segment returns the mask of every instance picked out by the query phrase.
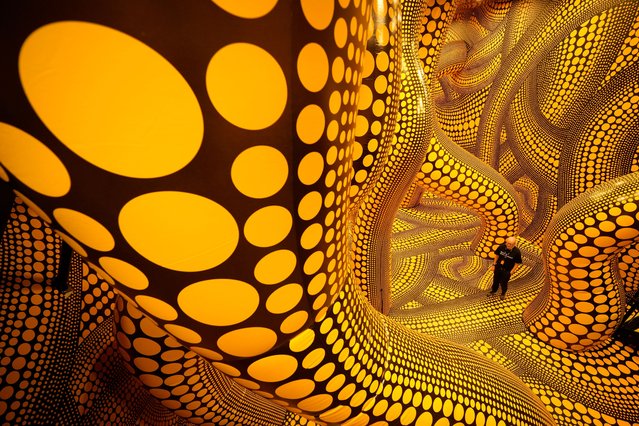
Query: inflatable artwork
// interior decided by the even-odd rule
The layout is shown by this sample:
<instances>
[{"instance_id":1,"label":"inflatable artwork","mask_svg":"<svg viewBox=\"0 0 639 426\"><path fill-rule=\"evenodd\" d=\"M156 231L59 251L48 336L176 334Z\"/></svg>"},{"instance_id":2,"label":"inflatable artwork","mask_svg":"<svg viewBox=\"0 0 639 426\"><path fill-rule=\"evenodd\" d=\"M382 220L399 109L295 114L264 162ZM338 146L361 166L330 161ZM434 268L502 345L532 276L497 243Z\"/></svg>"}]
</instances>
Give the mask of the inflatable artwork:
<instances>
[{"instance_id":1,"label":"inflatable artwork","mask_svg":"<svg viewBox=\"0 0 639 426\"><path fill-rule=\"evenodd\" d=\"M283 0L49 1L5 1L0 7L0 423L10 425L328 425L629 426L639 424L639 301L639 4L634 0ZM524 263L512 276L506 298L488 297L494 248L514 235Z\"/></svg>"}]
</instances>

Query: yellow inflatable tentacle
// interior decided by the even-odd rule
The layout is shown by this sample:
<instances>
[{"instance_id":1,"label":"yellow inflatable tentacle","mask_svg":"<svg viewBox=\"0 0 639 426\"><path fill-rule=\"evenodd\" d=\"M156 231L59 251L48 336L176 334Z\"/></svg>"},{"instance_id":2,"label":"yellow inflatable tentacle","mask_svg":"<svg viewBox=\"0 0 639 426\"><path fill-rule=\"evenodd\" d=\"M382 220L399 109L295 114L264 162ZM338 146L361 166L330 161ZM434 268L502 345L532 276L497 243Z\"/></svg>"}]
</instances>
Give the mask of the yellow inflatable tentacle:
<instances>
[{"instance_id":1,"label":"yellow inflatable tentacle","mask_svg":"<svg viewBox=\"0 0 639 426\"><path fill-rule=\"evenodd\" d=\"M356 280L366 292L374 307L384 313L388 313L390 293L390 236L394 214L404 199L404 195L420 165L428 148L427 136L431 131L430 127L432 110L427 92L426 77L423 72L418 58L416 41L420 25L428 27L443 28L450 16L448 10L450 6L447 2L443 6L429 5L421 1L407 1L402 3L402 13L401 30L402 35L401 62L401 83L398 110L389 109L388 114L397 114L396 132L394 136L387 161L372 190L363 201L355 219L353 241L356 253ZM439 51L438 46L434 45L428 53L435 58ZM437 14L430 12L437 9Z\"/></svg>"},{"instance_id":2,"label":"yellow inflatable tentacle","mask_svg":"<svg viewBox=\"0 0 639 426\"><path fill-rule=\"evenodd\" d=\"M443 131L459 146L473 153L476 143L476 138L483 106L485 102L489 92L487 87L475 93L450 101L441 98L435 100L435 104L436 118Z\"/></svg>"},{"instance_id":3,"label":"yellow inflatable tentacle","mask_svg":"<svg viewBox=\"0 0 639 426\"><path fill-rule=\"evenodd\" d=\"M554 49L557 44L568 36L570 32L592 16L614 7L626 7L630 10L634 6L631 1L611 1L588 0L578 3L564 1L546 8L533 24L526 34L503 60L504 66L494 82L482 116L478 136L478 148L477 153L482 160L491 165L497 165L499 154L497 148L508 105L512 100L519 89L528 73L546 56L549 50Z\"/></svg>"},{"instance_id":4,"label":"yellow inflatable tentacle","mask_svg":"<svg viewBox=\"0 0 639 426\"><path fill-rule=\"evenodd\" d=\"M524 320L529 330L541 340L558 348L576 351L595 349L607 344L623 317L625 306L625 296L623 283L620 278L617 263L618 254L628 246L636 244L639 240L639 173L633 173L607 182L582 194L560 209L550 225L544 239L546 282L544 289L524 312Z\"/></svg>"},{"instance_id":5,"label":"yellow inflatable tentacle","mask_svg":"<svg viewBox=\"0 0 639 426\"><path fill-rule=\"evenodd\" d=\"M500 348L516 364L522 364L530 372L522 379L545 400L554 395L564 401L553 409L552 413L558 424L571 424L577 416L562 409L565 405L572 404L575 408L587 405L588 409L578 409L583 416L580 420L583 424L594 423L591 419L604 419L611 424L624 425L635 424L639 411L636 401L639 396L637 385L636 365L639 360L634 347L617 340L596 351L586 351L574 353L554 347L531 336L528 332L498 338ZM542 387L548 387L548 391L542 391ZM594 376L595 371L601 375ZM569 364L571 369L564 368ZM597 392L592 391L596 386ZM575 374L576 370L582 374ZM540 382L545 384L539 387Z\"/></svg>"},{"instance_id":6,"label":"yellow inflatable tentacle","mask_svg":"<svg viewBox=\"0 0 639 426\"><path fill-rule=\"evenodd\" d=\"M374 2L368 28L369 38L367 42L361 86L358 92L358 105L353 157L353 176L350 188L350 209L356 213L363 200L374 188L387 160L396 126L400 83L400 62L402 55L402 42L400 28L400 20L401 12L399 0L388 0L384 2Z\"/></svg>"},{"instance_id":7,"label":"yellow inflatable tentacle","mask_svg":"<svg viewBox=\"0 0 639 426\"><path fill-rule=\"evenodd\" d=\"M630 295L639 291L639 281L638 277L639 265L639 250L633 246L628 246L619 254L618 263L620 276L624 283L626 294Z\"/></svg>"},{"instance_id":8,"label":"yellow inflatable tentacle","mask_svg":"<svg viewBox=\"0 0 639 426\"><path fill-rule=\"evenodd\" d=\"M466 39L448 41L443 47L441 56L438 62L437 78L442 78L447 75L446 81L449 90L454 90L456 96L471 94L490 85L493 79L497 74L501 65L501 51L507 21L503 21L497 28L487 34L481 34L477 40L464 40Z\"/></svg>"},{"instance_id":9,"label":"yellow inflatable tentacle","mask_svg":"<svg viewBox=\"0 0 639 426\"><path fill-rule=\"evenodd\" d=\"M483 66L492 61L498 56L502 54L507 21L506 19L503 19L496 28L492 29L488 34L469 48L467 62L464 68L472 70L478 67Z\"/></svg>"},{"instance_id":10,"label":"yellow inflatable tentacle","mask_svg":"<svg viewBox=\"0 0 639 426\"><path fill-rule=\"evenodd\" d=\"M504 22L504 18L512 11L512 2L482 2L475 8L476 12L475 15L479 23L484 27L492 31L493 31Z\"/></svg>"},{"instance_id":11,"label":"yellow inflatable tentacle","mask_svg":"<svg viewBox=\"0 0 639 426\"><path fill-rule=\"evenodd\" d=\"M402 49L402 38L399 18L401 14L399 2L392 0L382 9L377 3L373 9L370 26L371 36L368 42L367 55L369 60L365 61L364 78L359 93L359 102L353 166L354 176L351 185L351 218L352 258L356 282L373 303L381 310L386 309L388 295L383 294L387 290L383 283L388 282L388 252L387 239L380 234L386 231L377 230L377 218L385 216L383 203L380 199L388 187L388 171L386 167L396 129L400 84ZM362 128L366 131L361 135Z\"/></svg>"},{"instance_id":12,"label":"yellow inflatable tentacle","mask_svg":"<svg viewBox=\"0 0 639 426\"><path fill-rule=\"evenodd\" d=\"M592 17L573 30L540 64L538 68L539 77L536 88L539 107L547 119L554 125L568 130L566 138L575 133L571 128L584 119L584 108L588 108L594 93L598 92L619 70L616 65L625 59L629 65L633 62L632 55L624 45L638 16L639 9L621 6L612 8ZM570 85L570 90L565 90L566 83Z\"/></svg>"},{"instance_id":13,"label":"yellow inflatable tentacle","mask_svg":"<svg viewBox=\"0 0 639 426\"><path fill-rule=\"evenodd\" d=\"M596 100L590 103L582 112L584 118L579 127L567 141L561 157L562 171L559 176L559 186L558 197L560 207L585 191L609 180L630 172L638 143L634 135L639 134L639 81L636 76L639 71L639 63L635 63L618 74L597 92ZM606 143L602 143L605 136Z\"/></svg>"},{"instance_id":14,"label":"yellow inflatable tentacle","mask_svg":"<svg viewBox=\"0 0 639 426\"><path fill-rule=\"evenodd\" d=\"M75 403L73 417L81 416L88 424L99 424L108 421L103 412L127 407L142 421L162 423L174 421L175 415L147 393L137 379L126 372L121 359L117 355L111 307L116 297L111 287L75 253L71 253L67 279L60 282L67 290L52 284L60 272L61 238L49 225L46 215L19 196L8 206L10 210L7 222L3 226L0 260L2 280L0 287L0 321L4 331L0 351L3 361L3 389L0 407L0 416L6 424L59 424L59 405L64 397ZM103 400L97 402L95 398L98 393ZM6 403L11 397L16 399L10 404Z\"/></svg>"},{"instance_id":15,"label":"yellow inflatable tentacle","mask_svg":"<svg viewBox=\"0 0 639 426\"><path fill-rule=\"evenodd\" d=\"M491 84L501 67L501 56L498 55L489 61L478 65L474 68L470 69L462 69L459 73L452 75L449 79L450 87L454 90L456 94L464 96L487 87Z\"/></svg>"},{"instance_id":16,"label":"yellow inflatable tentacle","mask_svg":"<svg viewBox=\"0 0 639 426\"><path fill-rule=\"evenodd\" d=\"M509 140L509 146L523 172L544 187L545 192L556 193L560 157L563 143L566 133L561 129L551 124L538 109L536 88L532 87L534 79L529 79L513 100L506 122Z\"/></svg>"},{"instance_id":17,"label":"yellow inflatable tentacle","mask_svg":"<svg viewBox=\"0 0 639 426\"><path fill-rule=\"evenodd\" d=\"M510 183L494 170L482 163L473 160L473 156L466 151L454 145L442 131L438 130L432 144L427 159L416 178L420 185L439 195L465 205L479 214L482 220L482 228L471 245L475 253L485 258L491 258L495 245L509 236L518 235L519 231L519 220L516 197L516 192Z\"/></svg>"}]
</instances>

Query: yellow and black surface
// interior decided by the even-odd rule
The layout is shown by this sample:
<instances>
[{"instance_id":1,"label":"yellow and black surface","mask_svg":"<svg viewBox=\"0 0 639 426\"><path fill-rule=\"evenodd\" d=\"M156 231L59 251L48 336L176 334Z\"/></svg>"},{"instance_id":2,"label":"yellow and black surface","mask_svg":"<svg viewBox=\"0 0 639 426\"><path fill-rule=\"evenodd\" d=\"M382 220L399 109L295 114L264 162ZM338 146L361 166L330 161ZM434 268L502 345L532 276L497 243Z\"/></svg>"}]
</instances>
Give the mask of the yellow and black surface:
<instances>
[{"instance_id":1,"label":"yellow and black surface","mask_svg":"<svg viewBox=\"0 0 639 426\"><path fill-rule=\"evenodd\" d=\"M469 0L454 2L443 0L322 0L234 2L230 0L49 2L31 0L0 5L0 218L3 232L0 248L0 418L3 424L417 425L639 425L639 358L635 336L639 226L639 4L634 0ZM485 297L493 277L489 269L492 249L513 234L525 262L512 277L506 300ZM63 243L73 249L65 291L51 285L59 274Z\"/></svg>"}]
</instances>

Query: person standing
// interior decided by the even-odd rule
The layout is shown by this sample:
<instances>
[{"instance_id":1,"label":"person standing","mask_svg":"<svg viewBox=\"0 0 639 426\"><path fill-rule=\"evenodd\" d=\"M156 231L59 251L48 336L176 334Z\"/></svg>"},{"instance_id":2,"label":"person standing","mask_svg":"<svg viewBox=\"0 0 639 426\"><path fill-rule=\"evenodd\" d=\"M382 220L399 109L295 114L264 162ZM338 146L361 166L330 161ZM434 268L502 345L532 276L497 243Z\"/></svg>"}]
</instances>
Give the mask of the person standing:
<instances>
[{"instance_id":1,"label":"person standing","mask_svg":"<svg viewBox=\"0 0 639 426\"><path fill-rule=\"evenodd\" d=\"M500 299L504 301L507 290L511 274L514 273L522 262L521 253L518 247L516 247L516 238L511 236L506 239L504 243L500 244L494 251L494 261L491 268L494 272L492 287L488 295L489 296L496 294L497 290L501 285L501 292Z\"/></svg>"}]
</instances>

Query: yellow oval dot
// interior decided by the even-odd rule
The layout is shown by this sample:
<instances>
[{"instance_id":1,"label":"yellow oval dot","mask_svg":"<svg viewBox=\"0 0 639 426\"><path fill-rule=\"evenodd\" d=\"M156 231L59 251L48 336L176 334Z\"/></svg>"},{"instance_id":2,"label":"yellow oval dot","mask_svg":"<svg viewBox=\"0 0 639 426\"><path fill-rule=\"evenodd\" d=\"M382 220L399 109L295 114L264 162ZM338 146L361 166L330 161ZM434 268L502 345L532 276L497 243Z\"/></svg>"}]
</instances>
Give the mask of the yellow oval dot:
<instances>
[{"instance_id":1,"label":"yellow oval dot","mask_svg":"<svg viewBox=\"0 0 639 426\"><path fill-rule=\"evenodd\" d=\"M348 36L348 31L347 24L344 18L340 17L336 21L333 28L335 44L340 48L342 48L345 46Z\"/></svg>"},{"instance_id":2,"label":"yellow oval dot","mask_svg":"<svg viewBox=\"0 0 639 426\"><path fill-rule=\"evenodd\" d=\"M265 305L268 311L275 314L279 314L287 312L294 308L300 301L303 295L303 289L301 285L297 284L289 284L281 287L274 291L268 298Z\"/></svg>"},{"instance_id":3,"label":"yellow oval dot","mask_svg":"<svg viewBox=\"0 0 639 426\"><path fill-rule=\"evenodd\" d=\"M302 362L302 366L306 369L311 369L316 367L322 362L323 362L326 356L326 351L322 348L317 348L308 353L304 358Z\"/></svg>"},{"instance_id":4,"label":"yellow oval dot","mask_svg":"<svg viewBox=\"0 0 639 426\"><path fill-rule=\"evenodd\" d=\"M242 386L248 389L252 390L256 390L260 389L260 385L254 381L250 380L235 378L233 380Z\"/></svg>"},{"instance_id":5,"label":"yellow oval dot","mask_svg":"<svg viewBox=\"0 0 639 426\"><path fill-rule=\"evenodd\" d=\"M133 340L133 347L140 355L151 356L157 355L161 350L160 345L154 341L148 338L144 337L138 337Z\"/></svg>"},{"instance_id":6,"label":"yellow oval dot","mask_svg":"<svg viewBox=\"0 0 639 426\"><path fill-rule=\"evenodd\" d=\"M64 229L72 236L80 242L96 250L103 251L108 251L113 249L115 244L114 240L111 234L104 226L94 219L80 212L74 210L63 208L58 208L53 211L53 216Z\"/></svg>"},{"instance_id":7,"label":"yellow oval dot","mask_svg":"<svg viewBox=\"0 0 639 426\"><path fill-rule=\"evenodd\" d=\"M318 92L324 87L328 79L329 69L329 64L327 55L323 47L316 43L309 43L302 48L297 59L297 70L300 81L305 88L312 92Z\"/></svg>"},{"instance_id":8,"label":"yellow oval dot","mask_svg":"<svg viewBox=\"0 0 639 426\"><path fill-rule=\"evenodd\" d=\"M310 25L317 30L323 30L327 28L333 18L334 10L334 1L330 0L301 0L301 5L304 16Z\"/></svg>"},{"instance_id":9,"label":"yellow oval dot","mask_svg":"<svg viewBox=\"0 0 639 426\"><path fill-rule=\"evenodd\" d=\"M223 335L217 341L218 347L227 354L239 357L251 357L260 355L266 353L274 347L277 341L277 334L273 331L267 328L261 327L250 327L234 330Z\"/></svg>"},{"instance_id":10,"label":"yellow oval dot","mask_svg":"<svg viewBox=\"0 0 639 426\"><path fill-rule=\"evenodd\" d=\"M315 384L312 380L306 379L300 379L282 385L278 387L275 391L276 395L282 398L291 399L300 399L306 397L312 393L315 388Z\"/></svg>"},{"instance_id":11,"label":"yellow oval dot","mask_svg":"<svg viewBox=\"0 0 639 426\"><path fill-rule=\"evenodd\" d=\"M191 346L189 349L208 360L213 361L219 361L223 359L223 356L219 353L208 348L206 348L195 346Z\"/></svg>"},{"instance_id":12,"label":"yellow oval dot","mask_svg":"<svg viewBox=\"0 0 639 426\"><path fill-rule=\"evenodd\" d=\"M56 230L56 234L58 234L60 238L70 246L73 250L74 251L78 253L83 257L87 257L89 255L88 254L82 245L77 242L76 240L64 233Z\"/></svg>"},{"instance_id":13,"label":"yellow oval dot","mask_svg":"<svg viewBox=\"0 0 639 426\"><path fill-rule=\"evenodd\" d=\"M232 0L212 0L215 4L230 14L243 18L252 19L263 17L271 11L277 3L277 0L252 0L251 2L247 2Z\"/></svg>"},{"instance_id":14,"label":"yellow oval dot","mask_svg":"<svg viewBox=\"0 0 639 426\"><path fill-rule=\"evenodd\" d=\"M336 424L345 425L344 421L351 417L352 412L352 408L341 405L330 409L320 414L320 419L331 424ZM369 424L367 423L361 423L364 424Z\"/></svg>"},{"instance_id":15,"label":"yellow oval dot","mask_svg":"<svg viewBox=\"0 0 639 426\"><path fill-rule=\"evenodd\" d=\"M296 405L301 409L306 411L315 412L324 410L331 405L333 401L333 397L328 394L318 394L320 395L315 395L301 401Z\"/></svg>"},{"instance_id":16,"label":"yellow oval dot","mask_svg":"<svg viewBox=\"0 0 639 426\"><path fill-rule=\"evenodd\" d=\"M245 195L252 198L261 199L269 197L277 193L284 185L288 176L288 165L286 159L282 153L276 149L268 146L259 145L247 149L238 155L234 161L231 170L231 178L236 188Z\"/></svg>"},{"instance_id":17,"label":"yellow oval dot","mask_svg":"<svg viewBox=\"0 0 639 426\"><path fill-rule=\"evenodd\" d=\"M119 227L125 239L138 253L150 261L168 269L185 272L201 271L215 267L228 259L234 251L239 240L239 230L234 218L225 208L209 199L195 194L167 191L144 194L128 202L121 210L119 216Z\"/></svg>"},{"instance_id":18,"label":"yellow oval dot","mask_svg":"<svg viewBox=\"0 0 639 426\"><path fill-rule=\"evenodd\" d=\"M308 286L308 293L313 296L317 294L325 288L327 279L325 273L321 273L314 276L310 282Z\"/></svg>"},{"instance_id":19,"label":"yellow oval dot","mask_svg":"<svg viewBox=\"0 0 639 426\"><path fill-rule=\"evenodd\" d=\"M111 257L104 256L99 259L99 262L103 269L113 278L125 286L137 290L142 290L148 287L149 283L148 279L144 273L134 266L122 260Z\"/></svg>"},{"instance_id":20,"label":"yellow oval dot","mask_svg":"<svg viewBox=\"0 0 639 426\"><path fill-rule=\"evenodd\" d=\"M290 349L294 352L301 352L306 350L312 345L315 340L315 331L311 329L307 329L294 337L290 340L289 345Z\"/></svg>"},{"instance_id":21,"label":"yellow oval dot","mask_svg":"<svg viewBox=\"0 0 639 426\"><path fill-rule=\"evenodd\" d=\"M71 185L71 180L67 169L58 157L45 145L30 135L13 126L0 122L0 161L4 167L26 186L41 194L52 197L61 197L69 192Z\"/></svg>"},{"instance_id":22,"label":"yellow oval dot","mask_svg":"<svg viewBox=\"0 0 639 426\"><path fill-rule=\"evenodd\" d=\"M88 22L65 21L44 25L29 36L20 50L19 65L20 77L28 98L38 115L59 140L75 153L92 164L113 173L136 178L150 178L164 176L179 170L191 161L200 148L203 134L203 118L197 99L185 79L164 57L135 38L108 27Z\"/></svg>"},{"instance_id":23,"label":"yellow oval dot","mask_svg":"<svg viewBox=\"0 0 639 426\"><path fill-rule=\"evenodd\" d=\"M210 279L190 284L180 291L177 298L178 305L183 312L191 318L199 322L210 325L219 326L235 325L249 318L256 310L259 304L259 294L251 285L244 282L230 279Z\"/></svg>"},{"instance_id":24,"label":"yellow oval dot","mask_svg":"<svg viewBox=\"0 0 639 426\"><path fill-rule=\"evenodd\" d=\"M596 238L593 242L595 246L600 247L610 247L615 245L616 243L615 239L610 237L605 236L601 236L601 237Z\"/></svg>"},{"instance_id":25,"label":"yellow oval dot","mask_svg":"<svg viewBox=\"0 0 639 426\"><path fill-rule=\"evenodd\" d=\"M303 248L309 250L315 248L319 243L323 235L323 227L319 223L314 223L307 228L303 233L300 239L300 243Z\"/></svg>"},{"instance_id":26,"label":"yellow oval dot","mask_svg":"<svg viewBox=\"0 0 639 426\"><path fill-rule=\"evenodd\" d=\"M202 342L202 337L198 333L191 329L186 327L174 324L166 324L164 327L169 334L182 341L186 342L190 344L196 344Z\"/></svg>"},{"instance_id":27,"label":"yellow oval dot","mask_svg":"<svg viewBox=\"0 0 639 426\"><path fill-rule=\"evenodd\" d=\"M303 108L299 114L296 123L296 132L301 141L307 144L312 144L318 141L324 133L325 125L326 125L324 112L318 105L312 104Z\"/></svg>"},{"instance_id":28,"label":"yellow oval dot","mask_svg":"<svg viewBox=\"0 0 639 426\"><path fill-rule=\"evenodd\" d=\"M306 323L309 317L308 313L305 311L299 311L294 313L289 316L281 323L280 327L280 331L285 334L291 334L296 332L300 330Z\"/></svg>"},{"instance_id":29,"label":"yellow oval dot","mask_svg":"<svg viewBox=\"0 0 639 426\"><path fill-rule=\"evenodd\" d=\"M219 362L214 362L213 364L215 368L216 368L222 372L232 377L237 377L241 375L241 373L238 369L231 365Z\"/></svg>"},{"instance_id":30,"label":"yellow oval dot","mask_svg":"<svg viewBox=\"0 0 639 426\"><path fill-rule=\"evenodd\" d=\"M255 379L259 381L270 382L276 382L285 380L294 374L297 369L298 365L297 359L289 355L273 355L268 357L257 360L250 365L247 370L250 375Z\"/></svg>"},{"instance_id":31,"label":"yellow oval dot","mask_svg":"<svg viewBox=\"0 0 639 426\"><path fill-rule=\"evenodd\" d=\"M325 259L324 254L320 251L316 251L309 256L304 264L304 272L308 275L312 275L316 273L321 267Z\"/></svg>"},{"instance_id":32,"label":"yellow oval dot","mask_svg":"<svg viewBox=\"0 0 639 426\"><path fill-rule=\"evenodd\" d=\"M247 220L244 227L244 234L247 240L253 245L259 247L270 247L275 245L282 241L290 232L292 225L292 217L289 211L283 207L279 206L267 206L253 213Z\"/></svg>"},{"instance_id":33,"label":"yellow oval dot","mask_svg":"<svg viewBox=\"0 0 639 426\"><path fill-rule=\"evenodd\" d=\"M321 209L322 205L322 197L320 193L315 191L305 195L300 201L298 207L298 215L301 219L306 220L310 220L316 217L319 213Z\"/></svg>"},{"instance_id":34,"label":"yellow oval dot","mask_svg":"<svg viewBox=\"0 0 639 426\"><path fill-rule=\"evenodd\" d=\"M290 276L295 268L297 261L295 254L291 251L287 250L278 250L265 255L257 264L254 271L255 278L261 283L269 285L276 284L281 282Z\"/></svg>"},{"instance_id":35,"label":"yellow oval dot","mask_svg":"<svg viewBox=\"0 0 639 426\"><path fill-rule=\"evenodd\" d=\"M234 43L223 47L214 54L209 63L206 73L206 85L209 97L213 105L223 118L235 126L249 130L259 130L269 127L279 119L285 109L287 98L287 86L284 74L280 66L270 53L256 45L245 43Z\"/></svg>"},{"instance_id":36,"label":"yellow oval dot","mask_svg":"<svg viewBox=\"0 0 639 426\"><path fill-rule=\"evenodd\" d=\"M322 155L317 152L311 152L303 157L298 166L298 177L301 183L307 185L311 185L315 183L320 179L324 169L324 160Z\"/></svg>"},{"instance_id":37,"label":"yellow oval dot","mask_svg":"<svg viewBox=\"0 0 639 426\"><path fill-rule=\"evenodd\" d=\"M172 321L177 319L178 313L169 303L154 297L143 295L139 295L135 297L135 301L141 308L145 310L151 315L165 321Z\"/></svg>"}]
</instances>

